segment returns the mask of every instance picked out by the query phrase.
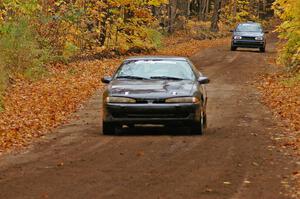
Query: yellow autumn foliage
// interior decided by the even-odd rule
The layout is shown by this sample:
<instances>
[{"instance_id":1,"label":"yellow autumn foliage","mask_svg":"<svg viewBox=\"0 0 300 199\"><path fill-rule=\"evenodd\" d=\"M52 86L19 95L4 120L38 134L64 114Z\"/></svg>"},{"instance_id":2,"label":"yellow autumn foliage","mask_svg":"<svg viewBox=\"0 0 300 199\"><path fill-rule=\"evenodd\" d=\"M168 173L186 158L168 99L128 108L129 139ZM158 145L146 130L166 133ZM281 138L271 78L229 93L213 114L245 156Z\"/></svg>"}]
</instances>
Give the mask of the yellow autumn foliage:
<instances>
[{"instance_id":1,"label":"yellow autumn foliage","mask_svg":"<svg viewBox=\"0 0 300 199\"><path fill-rule=\"evenodd\" d=\"M299 71L300 67L300 0L276 0L273 4L273 9L275 10L275 14L283 21L277 28L277 32L279 32L282 42L282 46L279 57L279 62L287 66L289 70L294 71Z\"/></svg>"}]
</instances>

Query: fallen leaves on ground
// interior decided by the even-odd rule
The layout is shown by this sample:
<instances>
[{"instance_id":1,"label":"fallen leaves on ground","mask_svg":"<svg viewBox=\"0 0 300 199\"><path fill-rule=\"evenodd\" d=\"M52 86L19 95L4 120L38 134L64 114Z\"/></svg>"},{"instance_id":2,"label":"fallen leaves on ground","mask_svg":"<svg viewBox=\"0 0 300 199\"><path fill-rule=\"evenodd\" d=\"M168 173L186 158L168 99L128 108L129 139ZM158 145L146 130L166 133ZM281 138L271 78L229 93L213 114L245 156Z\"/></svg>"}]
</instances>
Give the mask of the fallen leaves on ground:
<instances>
[{"instance_id":1,"label":"fallen leaves on ground","mask_svg":"<svg viewBox=\"0 0 300 199\"><path fill-rule=\"evenodd\" d=\"M4 98L5 106L5 111L0 114L0 151L11 148L25 145L31 140L44 134L50 129L57 126L67 119L70 114L75 111L82 102L88 99L101 84L100 80L103 75L111 74L119 63L119 60L111 60L99 61L79 62L71 64L68 68L55 69L54 73L51 77L34 82L23 80L18 80L10 89ZM71 75L69 71L73 71Z\"/></svg>"},{"instance_id":2,"label":"fallen leaves on ground","mask_svg":"<svg viewBox=\"0 0 300 199\"><path fill-rule=\"evenodd\" d=\"M259 87L262 93L263 102L274 112L276 116L285 121L286 131L281 134L280 137L275 137L274 140L278 141L280 147L284 149L290 149L285 153L299 158L300 152L300 82L298 78L294 78L300 76L300 74L296 74L292 75L284 73L276 73L278 74L268 75L263 78L263 83ZM283 181L282 183L291 194L292 198L300 198L300 178L299 171L294 171L291 175L291 180L294 185L290 186L289 182Z\"/></svg>"},{"instance_id":3,"label":"fallen leaves on ground","mask_svg":"<svg viewBox=\"0 0 300 199\"><path fill-rule=\"evenodd\" d=\"M277 75L272 75L264 77L264 83L259 87L263 94L263 100L267 106L268 106L279 116L283 119L287 121L288 127L296 131L300 131L300 81L296 82L291 85L285 83L285 80L289 78L289 77L283 74L275 74Z\"/></svg>"},{"instance_id":4,"label":"fallen leaves on ground","mask_svg":"<svg viewBox=\"0 0 300 199\"><path fill-rule=\"evenodd\" d=\"M160 50L156 54L164 55L168 55L181 56L189 57L202 50L206 48L210 48L215 46L218 45L224 45L229 43L229 42L228 38L221 38L223 39L209 40L199 40L191 39L185 42L182 38L183 42L178 42L178 40L172 39L166 41L168 47L164 48Z\"/></svg>"},{"instance_id":5,"label":"fallen leaves on ground","mask_svg":"<svg viewBox=\"0 0 300 199\"><path fill-rule=\"evenodd\" d=\"M33 82L22 79L17 80L8 90L4 98L5 111L0 113L0 153L9 149L21 147L28 145L35 138L39 137L47 133L52 129L58 126L68 119L71 113L75 112L82 103L91 97L92 94L98 89L102 89L101 78L105 75L111 75L120 63L122 58L116 59L76 61L67 65L58 64L52 65L49 69L51 73L49 77ZM165 47L154 54L186 56L190 56L202 49L223 44L228 41L224 39L204 41L186 39L182 42L178 42L178 39L170 39L165 41Z\"/></svg>"}]
</instances>

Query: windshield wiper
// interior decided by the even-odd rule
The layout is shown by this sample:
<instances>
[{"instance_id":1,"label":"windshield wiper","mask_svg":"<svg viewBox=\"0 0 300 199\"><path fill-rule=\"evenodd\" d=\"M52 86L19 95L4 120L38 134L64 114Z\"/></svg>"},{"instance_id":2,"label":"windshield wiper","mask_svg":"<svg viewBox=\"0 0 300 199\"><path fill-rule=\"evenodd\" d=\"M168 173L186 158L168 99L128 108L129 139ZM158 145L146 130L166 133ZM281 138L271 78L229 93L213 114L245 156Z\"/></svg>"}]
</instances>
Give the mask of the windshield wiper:
<instances>
[{"instance_id":1,"label":"windshield wiper","mask_svg":"<svg viewBox=\"0 0 300 199\"><path fill-rule=\"evenodd\" d=\"M186 79L176 77L164 76L153 76L149 78L151 79L155 79L170 80L184 80Z\"/></svg>"},{"instance_id":2,"label":"windshield wiper","mask_svg":"<svg viewBox=\"0 0 300 199\"><path fill-rule=\"evenodd\" d=\"M126 75L128 76L123 75L125 76L118 76L117 79L123 79L121 78L127 79L131 79L142 80L146 80L147 78L138 76L134 76Z\"/></svg>"}]
</instances>

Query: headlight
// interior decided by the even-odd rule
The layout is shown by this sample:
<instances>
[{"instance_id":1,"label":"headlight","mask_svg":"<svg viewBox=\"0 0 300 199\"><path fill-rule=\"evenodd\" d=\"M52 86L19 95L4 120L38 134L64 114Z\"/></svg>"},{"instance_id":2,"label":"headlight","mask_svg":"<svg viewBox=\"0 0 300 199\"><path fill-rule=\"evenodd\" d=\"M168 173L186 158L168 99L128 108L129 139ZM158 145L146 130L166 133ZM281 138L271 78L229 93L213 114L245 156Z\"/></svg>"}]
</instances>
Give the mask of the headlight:
<instances>
[{"instance_id":1,"label":"headlight","mask_svg":"<svg viewBox=\"0 0 300 199\"><path fill-rule=\"evenodd\" d=\"M195 97L177 97L175 98L170 98L165 100L166 103L199 103L199 99Z\"/></svg>"},{"instance_id":2,"label":"headlight","mask_svg":"<svg viewBox=\"0 0 300 199\"><path fill-rule=\"evenodd\" d=\"M107 97L106 100L107 103L136 103L136 100L131 98L121 97Z\"/></svg>"},{"instance_id":3,"label":"headlight","mask_svg":"<svg viewBox=\"0 0 300 199\"><path fill-rule=\"evenodd\" d=\"M234 40L235 39L239 40L243 38L240 36L234 36Z\"/></svg>"},{"instance_id":4,"label":"headlight","mask_svg":"<svg viewBox=\"0 0 300 199\"><path fill-rule=\"evenodd\" d=\"M257 36L259 37L255 37L255 40L261 40L265 39L261 36Z\"/></svg>"}]
</instances>

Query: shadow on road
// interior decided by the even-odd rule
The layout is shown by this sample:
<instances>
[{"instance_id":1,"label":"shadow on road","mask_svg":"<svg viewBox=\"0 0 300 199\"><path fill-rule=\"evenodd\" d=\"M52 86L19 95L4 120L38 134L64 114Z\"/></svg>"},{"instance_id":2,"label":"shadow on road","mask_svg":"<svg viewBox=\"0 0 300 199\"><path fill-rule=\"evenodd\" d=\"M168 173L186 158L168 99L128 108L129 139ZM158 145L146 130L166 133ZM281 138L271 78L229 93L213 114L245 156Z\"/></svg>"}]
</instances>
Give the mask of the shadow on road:
<instances>
[{"instance_id":1,"label":"shadow on road","mask_svg":"<svg viewBox=\"0 0 300 199\"><path fill-rule=\"evenodd\" d=\"M196 134L192 134L190 130L190 129L183 127L174 127L154 126L135 126L137 127L132 127L130 128L126 127L121 129L117 129L116 136L167 136L165 135L174 136L184 136L188 135L193 136L197 136Z\"/></svg>"},{"instance_id":2,"label":"shadow on road","mask_svg":"<svg viewBox=\"0 0 300 199\"><path fill-rule=\"evenodd\" d=\"M238 52L244 52L259 53L263 53L259 51L259 49L244 48L239 48L235 51Z\"/></svg>"}]
</instances>

